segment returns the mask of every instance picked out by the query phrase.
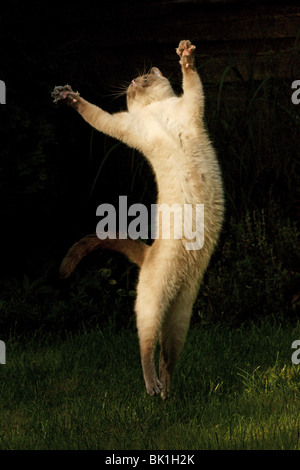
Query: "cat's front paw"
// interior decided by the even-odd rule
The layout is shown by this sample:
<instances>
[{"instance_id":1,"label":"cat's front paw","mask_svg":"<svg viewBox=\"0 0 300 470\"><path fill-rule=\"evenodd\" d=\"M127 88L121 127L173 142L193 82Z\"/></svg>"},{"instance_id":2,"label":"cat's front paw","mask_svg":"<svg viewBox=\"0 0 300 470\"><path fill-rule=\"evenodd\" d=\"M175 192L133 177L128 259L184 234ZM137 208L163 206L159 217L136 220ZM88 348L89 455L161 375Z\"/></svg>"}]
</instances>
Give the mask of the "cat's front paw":
<instances>
[{"instance_id":1,"label":"cat's front paw","mask_svg":"<svg viewBox=\"0 0 300 470\"><path fill-rule=\"evenodd\" d=\"M68 105L77 108L79 103L79 93L73 91L70 85L66 85L64 86L56 86L51 94L54 103L59 103L57 102L62 101Z\"/></svg>"},{"instance_id":2,"label":"cat's front paw","mask_svg":"<svg viewBox=\"0 0 300 470\"><path fill-rule=\"evenodd\" d=\"M183 67L188 68L192 68L194 67L195 57L194 59L194 54L196 47L188 40L181 40L178 47L175 52L179 55L180 59L180 63Z\"/></svg>"}]
</instances>

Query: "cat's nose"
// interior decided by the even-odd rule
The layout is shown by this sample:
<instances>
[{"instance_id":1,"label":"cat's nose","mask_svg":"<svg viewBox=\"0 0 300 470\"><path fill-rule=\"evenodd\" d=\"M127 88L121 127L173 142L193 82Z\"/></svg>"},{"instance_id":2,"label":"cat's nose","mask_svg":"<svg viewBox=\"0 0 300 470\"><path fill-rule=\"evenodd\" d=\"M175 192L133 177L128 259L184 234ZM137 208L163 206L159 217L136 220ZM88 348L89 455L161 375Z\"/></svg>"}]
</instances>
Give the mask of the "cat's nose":
<instances>
[{"instance_id":1,"label":"cat's nose","mask_svg":"<svg viewBox=\"0 0 300 470\"><path fill-rule=\"evenodd\" d=\"M131 82L133 86L136 86L136 83L134 79L133 78L132 82Z\"/></svg>"}]
</instances>

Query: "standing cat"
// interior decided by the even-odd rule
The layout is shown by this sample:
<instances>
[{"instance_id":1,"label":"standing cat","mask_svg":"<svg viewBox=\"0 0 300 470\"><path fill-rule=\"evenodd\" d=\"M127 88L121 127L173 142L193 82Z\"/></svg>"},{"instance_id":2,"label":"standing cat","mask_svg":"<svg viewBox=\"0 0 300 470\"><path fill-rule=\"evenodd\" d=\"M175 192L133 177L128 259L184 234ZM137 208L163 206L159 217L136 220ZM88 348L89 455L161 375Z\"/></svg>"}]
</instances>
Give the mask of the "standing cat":
<instances>
[{"instance_id":1,"label":"standing cat","mask_svg":"<svg viewBox=\"0 0 300 470\"><path fill-rule=\"evenodd\" d=\"M183 77L183 93L181 97L176 96L169 82L156 67L152 68L150 73L133 79L127 90L127 111L110 114L83 99L68 86L55 88L52 94L55 102L62 100L76 109L89 124L98 130L125 143L141 152L151 164L155 175L158 191L158 204L179 205L190 204L195 209L197 204L203 204L205 213L204 242L202 249L187 250L184 236L181 240L174 236L166 240L158 227L157 237L150 247L138 240L126 239L110 239L100 240L95 234L85 237L71 247L62 263L60 271L62 277L68 277L83 256L97 248L105 248L122 252L132 259L140 268L135 308L142 366L146 388L149 395L160 394L164 399L169 391L175 363L184 344L194 303L205 271L218 239L223 219L224 205L221 175L214 150L205 130L203 121L204 107L204 95L201 81L195 68L194 59L195 47L187 40L182 40L176 51L179 56ZM154 356L157 340L160 344L159 379L156 372ZM195 210L189 223L195 223Z\"/></svg>"}]
</instances>

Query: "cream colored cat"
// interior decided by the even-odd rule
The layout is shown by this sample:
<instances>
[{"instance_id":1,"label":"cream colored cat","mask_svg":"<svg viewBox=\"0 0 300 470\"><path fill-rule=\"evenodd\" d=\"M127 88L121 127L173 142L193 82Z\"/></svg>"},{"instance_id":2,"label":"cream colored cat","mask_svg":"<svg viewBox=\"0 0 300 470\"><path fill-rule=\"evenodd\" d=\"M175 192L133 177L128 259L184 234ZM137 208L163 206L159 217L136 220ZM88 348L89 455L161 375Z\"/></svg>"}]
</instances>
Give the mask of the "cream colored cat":
<instances>
[{"instance_id":1,"label":"cream colored cat","mask_svg":"<svg viewBox=\"0 0 300 470\"><path fill-rule=\"evenodd\" d=\"M204 274L218 239L222 223L224 208L221 174L214 150L205 130L203 121L204 99L202 84L194 65L194 47L189 40L182 40L176 51L180 58L183 77L183 94L179 97L175 95L169 82L157 68L152 68L151 73L133 79L127 90L127 111L114 114L110 114L83 99L68 86L54 88L53 95L55 102L62 100L76 109L89 124L98 130L140 151L150 163L155 174L158 191L158 204L178 204L182 207L186 204L204 204L204 244L201 249L186 250L186 238L178 239L174 236L164 240L158 225L157 238L150 247L138 240L101 240L95 235L88 236L73 245L62 262L61 277L67 277L85 254L99 248L106 248L122 252L132 259L140 268L135 307L142 366L147 392L151 395L160 393L164 399L170 388L175 363L184 344L194 303ZM156 371L154 357L157 340L160 344L159 380Z\"/></svg>"}]
</instances>

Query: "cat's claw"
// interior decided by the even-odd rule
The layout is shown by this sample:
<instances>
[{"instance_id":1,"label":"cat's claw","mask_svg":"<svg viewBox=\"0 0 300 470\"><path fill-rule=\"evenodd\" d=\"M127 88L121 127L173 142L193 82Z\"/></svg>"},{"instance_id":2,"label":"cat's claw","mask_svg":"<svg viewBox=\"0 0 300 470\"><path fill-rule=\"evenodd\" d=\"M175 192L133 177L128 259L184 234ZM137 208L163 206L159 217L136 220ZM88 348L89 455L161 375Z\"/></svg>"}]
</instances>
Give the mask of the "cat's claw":
<instances>
[{"instance_id":1,"label":"cat's claw","mask_svg":"<svg viewBox=\"0 0 300 470\"><path fill-rule=\"evenodd\" d=\"M179 55L180 59L180 64L186 68L193 67L194 65L194 52L196 48L189 40L181 40L178 47L175 52Z\"/></svg>"},{"instance_id":2,"label":"cat's claw","mask_svg":"<svg viewBox=\"0 0 300 470\"><path fill-rule=\"evenodd\" d=\"M64 102L70 106L76 107L78 105L79 97L80 96L78 92L74 92L69 84L64 86L56 86L51 94L52 98L53 98L53 102L57 104L60 101L64 100Z\"/></svg>"}]
</instances>

